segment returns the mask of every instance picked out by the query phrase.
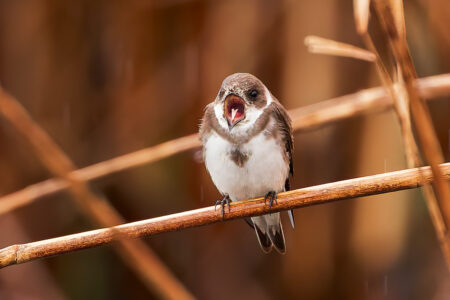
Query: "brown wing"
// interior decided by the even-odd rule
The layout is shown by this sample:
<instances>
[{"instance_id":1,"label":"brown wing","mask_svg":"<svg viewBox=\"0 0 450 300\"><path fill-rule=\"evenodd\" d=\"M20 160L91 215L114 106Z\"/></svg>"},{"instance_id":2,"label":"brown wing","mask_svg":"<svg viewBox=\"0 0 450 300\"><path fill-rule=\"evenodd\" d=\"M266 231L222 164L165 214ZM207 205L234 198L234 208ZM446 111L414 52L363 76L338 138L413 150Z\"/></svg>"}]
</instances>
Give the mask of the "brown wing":
<instances>
[{"instance_id":1,"label":"brown wing","mask_svg":"<svg viewBox=\"0 0 450 300\"><path fill-rule=\"evenodd\" d=\"M270 105L272 105L275 119L277 123L280 132L282 136L282 140L284 141L286 154L288 155L290 173L292 176L294 172L293 167L293 161L292 157L293 147L293 138L292 133L291 120L287 112L280 103L274 102ZM288 176L287 181L290 180Z\"/></svg>"},{"instance_id":2,"label":"brown wing","mask_svg":"<svg viewBox=\"0 0 450 300\"><path fill-rule=\"evenodd\" d=\"M209 134L209 133L211 129L211 115L213 112L213 108L212 103L211 103L207 105L204 110L204 114L200 124L199 132L200 138L202 141L203 142L206 135Z\"/></svg>"},{"instance_id":3,"label":"brown wing","mask_svg":"<svg viewBox=\"0 0 450 300\"><path fill-rule=\"evenodd\" d=\"M292 154L293 150L293 138L292 133L291 120L287 112L281 104L277 102L273 102L271 105L273 106L273 110L275 118L282 136L282 140L284 141L286 154L287 154L289 162L289 171L292 176L294 174ZM294 229L295 226L294 216L292 210L289 210L288 213L291 224ZM285 183L285 191L290 190L290 179L288 174Z\"/></svg>"}]
</instances>

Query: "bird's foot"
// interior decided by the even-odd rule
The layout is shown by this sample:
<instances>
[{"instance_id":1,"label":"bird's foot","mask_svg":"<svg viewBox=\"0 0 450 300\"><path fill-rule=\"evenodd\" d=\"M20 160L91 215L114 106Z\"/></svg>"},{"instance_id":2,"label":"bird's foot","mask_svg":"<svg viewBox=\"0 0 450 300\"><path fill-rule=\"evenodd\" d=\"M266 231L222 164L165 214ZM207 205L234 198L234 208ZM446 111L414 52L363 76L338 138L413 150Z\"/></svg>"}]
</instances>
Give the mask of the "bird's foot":
<instances>
[{"instance_id":1,"label":"bird's foot","mask_svg":"<svg viewBox=\"0 0 450 300\"><path fill-rule=\"evenodd\" d=\"M229 196L230 195L225 195L223 199L219 200L216 201L215 206L215 210L218 204L219 205L220 205L222 209L222 220L224 220L225 212L225 205L228 205L229 212L230 210L230 204L231 200Z\"/></svg>"},{"instance_id":2,"label":"bird's foot","mask_svg":"<svg viewBox=\"0 0 450 300\"><path fill-rule=\"evenodd\" d=\"M270 191L265 195L264 199L265 205L266 203L266 201L269 200L269 210L270 210L274 202L277 204L277 193L274 191Z\"/></svg>"}]
</instances>

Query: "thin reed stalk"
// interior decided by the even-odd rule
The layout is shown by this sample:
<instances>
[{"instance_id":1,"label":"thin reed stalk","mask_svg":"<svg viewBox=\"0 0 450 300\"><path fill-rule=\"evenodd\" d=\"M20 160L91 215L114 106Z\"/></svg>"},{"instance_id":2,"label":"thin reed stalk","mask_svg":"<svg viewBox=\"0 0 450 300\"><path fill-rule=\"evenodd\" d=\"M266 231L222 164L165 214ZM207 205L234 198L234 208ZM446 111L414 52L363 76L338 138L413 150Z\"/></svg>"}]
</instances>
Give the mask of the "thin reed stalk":
<instances>
[{"instance_id":1,"label":"thin reed stalk","mask_svg":"<svg viewBox=\"0 0 450 300\"><path fill-rule=\"evenodd\" d=\"M83 213L95 223L103 227L111 227L125 222L118 212L100 194L92 192L84 180L73 176L73 172L76 168L74 164L64 152L51 138L29 115L22 105L13 97L0 89L0 112L27 140L31 145L33 150L46 168L56 176L63 178L67 183L70 192ZM139 240L127 241L119 240L116 250L124 263L134 271L147 287L151 291L166 299L190 299L194 298L187 290L171 273L167 268L143 241Z\"/></svg>"},{"instance_id":2,"label":"thin reed stalk","mask_svg":"<svg viewBox=\"0 0 450 300\"><path fill-rule=\"evenodd\" d=\"M430 115L426 103L417 92L413 85L417 76L409 51L406 39L403 10L402 2L394 0L394 6L385 1L376 0L374 3L374 8L377 14L384 33L390 43L391 49L397 63L398 68L399 80L405 91L404 96L398 100L406 103L399 103L403 106L409 105L417 133L418 140L422 150L425 160L431 167L435 180L433 184L434 190L434 196L429 187L425 187L424 192L428 201L428 206L447 265L447 267L450 271L450 240L448 237L448 227L450 224L450 188L438 166L444 161L444 159L440 145L435 133ZM420 164L420 160L417 153L417 157L413 158L415 164ZM403 119L408 114L409 118L409 110L403 113ZM410 123L407 131L412 131ZM412 149L418 152L416 144L416 149Z\"/></svg>"},{"instance_id":3,"label":"thin reed stalk","mask_svg":"<svg viewBox=\"0 0 450 300\"><path fill-rule=\"evenodd\" d=\"M362 0L361 1L355 0L354 5L356 26L361 28L358 32L361 36L367 48L376 55L375 65L379 77L393 101L396 114L399 121L408 168L418 167L423 165L413 133L409 108L409 98L400 68L398 67L394 76L396 80L396 85L394 82L381 58L377 49L368 30L369 14L370 9L369 5L370 1ZM422 190L433 225L442 251L445 257L447 262L450 262L450 246L449 241L446 236L446 228L441 210L432 187L430 184L424 184ZM394 10L396 19L395 23L398 31L404 40L406 39L405 32L405 25L402 1L395 1ZM448 268L450 271L450 264L447 263Z\"/></svg>"},{"instance_id":4,"label":"thin reed stalk","mask_svg":"<svg viewBox=\"0 0 450 300\"><path fill-rule=\"evenodd\" d=\"M25 244L13 245L0 250L0 268L22 263L38 259L104 245L123 238L135 238L153 235L216 223L222 221L222 212L214 206L203 208L116 226L112 228L106 228ZM429 183L434 179L430 167L423 167L363 177L304 188L278 194L278 201L271 208L271 212L281 211L358 197L391 192L419 187L422 183ZM268 205L264 203L264 198L256 198L231 203L230 210L226 209L224 220L240 219L269 213ZM450 180L450 163L440 165L440 169L446 180Z\"/></svg>"}]
</instances>

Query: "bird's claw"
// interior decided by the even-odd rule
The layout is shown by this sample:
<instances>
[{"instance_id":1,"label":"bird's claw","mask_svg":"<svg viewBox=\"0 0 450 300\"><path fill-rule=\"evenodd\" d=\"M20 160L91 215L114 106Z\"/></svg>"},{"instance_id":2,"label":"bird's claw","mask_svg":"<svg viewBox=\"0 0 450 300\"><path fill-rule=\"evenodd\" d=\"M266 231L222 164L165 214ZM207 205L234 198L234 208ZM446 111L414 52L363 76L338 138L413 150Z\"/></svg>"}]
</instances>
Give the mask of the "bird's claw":
<instances>
[{"instance_id":1,"label":"bird's claw","mask_svg":"<svg viewBox=\"0 0 450 300\"><path fill-rule=\"evenodd\" d=\"M222 220L224 220L225 212L225 205L228 205L229 212L230 210L230 206L231 198L230 200L229 195L225 195L223 199L219 200L216 201L215 206L215 210L219 204L220 205L222 209Z\"/></svg>"},{"instance_id":2,"label":"bird's claw","mask_svg":"<svg viewBox=\"0 0 450 300\"><path fill-rule=\"evenodd\" d=\"M269 200L269 210L270 210L274 202L277 204L278 204L277 199L277 193L274 191L270 191L265 195L264 200L265 205L266 203L266 201Z\"/></svg>"}]
</instances>

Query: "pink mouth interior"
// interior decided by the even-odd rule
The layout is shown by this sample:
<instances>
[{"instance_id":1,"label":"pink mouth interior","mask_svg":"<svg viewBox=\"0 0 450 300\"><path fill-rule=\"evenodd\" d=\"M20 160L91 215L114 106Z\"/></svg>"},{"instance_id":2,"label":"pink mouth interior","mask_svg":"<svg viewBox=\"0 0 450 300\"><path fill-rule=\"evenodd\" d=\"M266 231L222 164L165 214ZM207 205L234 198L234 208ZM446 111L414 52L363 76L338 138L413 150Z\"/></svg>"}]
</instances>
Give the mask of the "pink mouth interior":
<instances>
[{"instance_id":1,"label":"pink mouth interior","mask_svg":"<svg viewBox=\"0 0 450 300\"><path fill-rule=\"evenodd\" d=\"M232 95L228 100L226 106L226 115L228 119L232 122L235 122L240 120L244 117L245 105L244 101L240 98L236 96ZM233 121L232 119L231 119L233 115L233 110L236 110Z\"/></svg>"}]
</instances>

